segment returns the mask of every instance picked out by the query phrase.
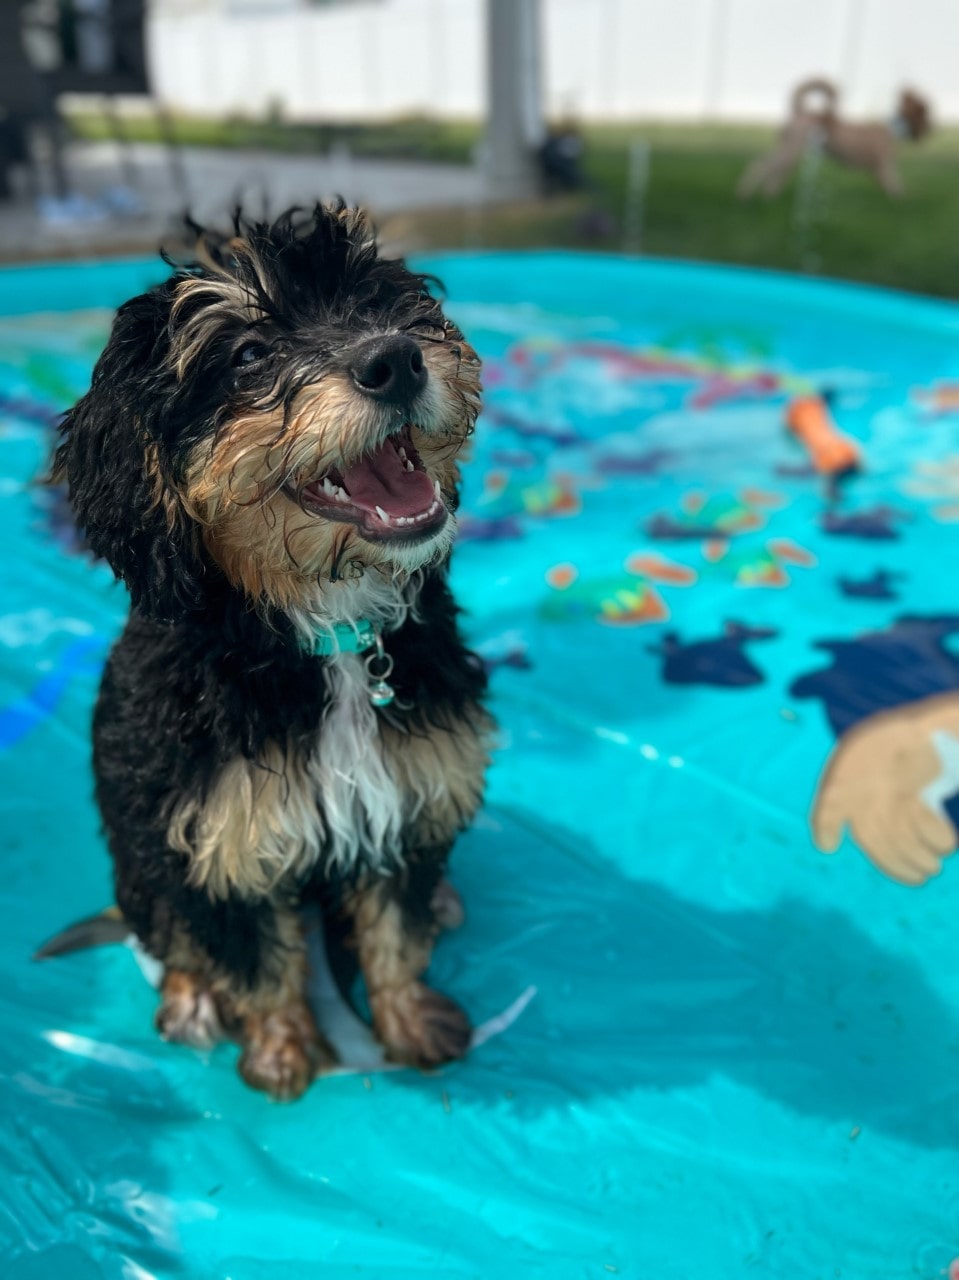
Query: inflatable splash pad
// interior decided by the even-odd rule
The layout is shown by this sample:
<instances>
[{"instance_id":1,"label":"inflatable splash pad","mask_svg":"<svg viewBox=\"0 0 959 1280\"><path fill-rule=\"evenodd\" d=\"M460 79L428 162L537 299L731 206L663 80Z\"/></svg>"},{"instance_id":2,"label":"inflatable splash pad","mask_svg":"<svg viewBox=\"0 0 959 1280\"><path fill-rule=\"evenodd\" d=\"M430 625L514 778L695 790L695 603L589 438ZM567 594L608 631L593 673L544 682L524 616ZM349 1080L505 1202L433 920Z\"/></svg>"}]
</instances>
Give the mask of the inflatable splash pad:
<instances>
[{"instance_id":1,"label":"inflatable splash pad","mask_svg":"<svg viewBox=\"0 0 959 1280\"><path fill-rule=\"evenodd\" d=\"M161 1042L151 1027L156 996L132 949L117 945L38 965L30 956L49 934L111 902L110 870L91 797L88 724L102 661L127 612L124 591L76 549L59 495L36 485L58 414L84 390L116 304L163 275L150 261L0 271L0 518L7 555L0 615L0 751L3 757L3 1035L0 1039L0 1271L6 1280L396 1278L800 1278L947 1277L959 1252L959 868L948 861L959 834L959 308L894 294L743 271L562 254L448 256L418 263L445 280L451 311L485 359L486 404L467 471L454 576L472 645L487 664L502 738L482 815L457 848L451 874L467 905L467 922L438 945L431 980L465 1005L480 1033L465 1062L428 1076L383 1067L365 1029L319 981L347 1066L290 1107L272 1104L240 1083L229 1045L206 1056ZM859 470L831 483L787 420L798 399L818 405L817 430L836 431L859 457Z\"/></svg>"}]
</instances>

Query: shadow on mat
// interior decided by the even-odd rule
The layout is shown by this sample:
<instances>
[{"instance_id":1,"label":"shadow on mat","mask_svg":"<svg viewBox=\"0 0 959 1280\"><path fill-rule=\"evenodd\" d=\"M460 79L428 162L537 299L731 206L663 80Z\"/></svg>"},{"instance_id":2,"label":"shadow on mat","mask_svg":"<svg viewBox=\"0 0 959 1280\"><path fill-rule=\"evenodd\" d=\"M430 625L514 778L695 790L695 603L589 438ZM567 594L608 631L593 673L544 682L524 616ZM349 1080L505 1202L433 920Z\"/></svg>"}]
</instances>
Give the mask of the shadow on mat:
<instances>
[{"instance_id":1,"label":"shadow on mat","mask_svg":"<svg viewBox=\"0 0 959 1280\"><path fill-rule=\"evenodd\" d=\"M624 878L620 871L571 833L501 809L490 814L499 829L472 833L454 864L454 878L464 894L470 918L462 934L443 943L436 956L436 984L460 992L478 972L485 992L537 987L537 997L505 1035L477 1050L471 1064L455 1069L457 1097L514 1090L516 1107L540 1110L586 1094L613 1093L632 1087L662 1090L689 1087L720 1074L793 1109L847 1127L874 1128L928 1148L959 1147L959 1021L913 962L882 949L841 910L826 910L794 898L767 910L720 910L684 901L659 885Z\"/></svg>"}]
</instances>

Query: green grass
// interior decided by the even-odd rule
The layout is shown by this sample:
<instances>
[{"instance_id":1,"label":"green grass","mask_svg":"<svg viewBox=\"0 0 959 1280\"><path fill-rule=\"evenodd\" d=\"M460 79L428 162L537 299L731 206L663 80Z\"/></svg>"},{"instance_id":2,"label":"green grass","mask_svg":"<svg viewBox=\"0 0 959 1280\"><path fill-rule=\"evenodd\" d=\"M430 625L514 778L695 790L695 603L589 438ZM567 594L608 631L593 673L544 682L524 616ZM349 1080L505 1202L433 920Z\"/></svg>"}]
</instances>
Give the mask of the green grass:
<instances>
[{"instance_id":1,"label":"green grass","mask_svg":"<svg viewBox=\"0 0 959 1280\"><path fill-rule=\"evenodd\" d=\"M773 130L753 127L639 124L588 127L586 134L590 193L583 198L533 202L504 209L436 211L394 221L396 229L424 247L522 247L544 245L621 249L630 141L641 137L651 145L651 163L642 230L641 251L654 255L720 261L842 277L959 298L959 130L942 130L927 143L899 149L906 193L899 201L887 198L868 177L823 161L805 208L793 186L773 200L738 201L733 190L744 166L773 140ZM261 121L175 118L175 135L183 144L272 149L314 154L344 143L357 155L467 163L481 134L478 124L414 118L379 124L288 124L276 119ZM76 135L89 138L109 136L106 121L92 114L71 118ZM129 136L147 141L158 138L154 120L140 117L127 123ZM585 216L593 208L606 213L606 228Z\"/></svg>"},{"instance_id":2,"label":"green grass","mask_svg":"<svg viewBox=\"0 0 959 1280\"><path fill-rule=\"evenodd\" d=\"M424 117L410 117L384 123L289 123L277 118L255 119L228 117L221 119L174 115L168 119L174 138L180 145L220 147L230 149L265 149L297 154L318 154L338 145L347 145L356 155L403 159L417 159L445 163L469 163L471 149L479 137L479 126L469 122L446 122ZM113 138L112 127L106 115L85 111L71 113L67 121L73 136L92 142ZM123 129L130 141L157 142L165 140L158 120L151 115L137 115L124 119Z\"/></svg>"},{"instance_id":3,"label":"green grass","mask_svg":"<svg viewBox=\"0 0 959 1280\"><path fill-rule=\"evenodd\" d=\"M956 138L941 139L938 147L902 148L901 163L907 193L897 201L887 198L866 175L854 173L823 160L805 207L794 186L773 200L740 201L733 192L742 169L772 137L768 134L747 145L727 136L723 144L695 145L691 139L653 138L642 250L650 254L707 259L843 277L935 294L959 296L959 149ZM626 189L623 148L596 141L589 168L610 210L622 210Z\"/></svg>"}]
</instances>

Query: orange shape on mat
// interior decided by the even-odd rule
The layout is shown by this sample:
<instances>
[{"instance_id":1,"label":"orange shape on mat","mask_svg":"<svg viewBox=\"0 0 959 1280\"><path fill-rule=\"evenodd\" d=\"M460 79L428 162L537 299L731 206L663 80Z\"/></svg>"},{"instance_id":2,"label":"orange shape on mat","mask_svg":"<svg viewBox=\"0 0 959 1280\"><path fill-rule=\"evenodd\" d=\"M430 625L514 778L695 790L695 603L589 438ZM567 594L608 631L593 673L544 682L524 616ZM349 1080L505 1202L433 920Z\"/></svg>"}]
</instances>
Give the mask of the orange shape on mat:
<instances>
[{"instance_id":1,"label":"orange shape on mat","mask_svg":"<svg viewBox=\"0 0 959 1280\"><path fill-rule=\"evenodd\" d=\"M668 607L660 594L647 584L643 584L635 601L630 604L626 603L624 591L622 598L604 603L597 620L604 625L613 626L628 626L665 621L671 616Z\"/></svg>"},{"instance_id":2,"label":"orange shape on mat","mask_svg":"<svg viewBox=\"0 0 959 1280\"><path fill-rule=\"evenodd\" d=\"M756 512L749 512L739 517L736 526L736 532L739 533L753 531L763 528L766 522L765 517Z\"/></svg>"},{"instance_id":3,"label":"orange shape on mat","mask_svg":"<svg viewBox=\"0 0 959 1280\"><path fill-rule=\"evenodd\" d=\"M722 539L712 539L705 542L702 547L702 552L704 559L711 563L716 563L723 559L729 550L728 542Z\"/></svg>"},{"instance_id":4,"label":"orange shape on mat","mask_svg":"<svg viewBox=\"0 0 959 1280\"><path fill-rule=\"evenodd\" d=\"M835 476L859 469L862 459L859 447L834 424L824 400L817 396L803 396L792 400L787 408L786 425L805 447L816 470L823 474Z\"/></svg>"},{"instance_id":5,"label":"orange shape on mat","mask_svg":"<svg viewBox=\"0 0 959 1280\"><path fill-rule=\"evenodd\" d=\"M549 585L559 590L565 589L572 585L578 577L578 570L571 563L562 563L549 569L545 576Z\"/></svg>"},{"instance_id":6,"label":"orange shape on mat","mask_svg":"<svg viewBox=\"0 0 959 1280\"><path fill-rule=\"evenodd\" d=\"M767 549L780 560L804 567L815 567L818 562L815 555L790 539L777 538L770 540L767 544Z\"/></svg>"},{"instance_id":7,"label":"orange shape on mat","mask_svg":"<svg viewBox=\"0 0 959 1280\"><path fill-rule=\"evenodd\" d=\"M695 570L652 553L635 553L626 560L626 568L632 573L639 574L656 581L678 586L690 586L696 582L697 576Z\"/></svg>"},{"instance_id":8,"label":"orange shape on mat","mask_svg":"<svg viewBox=\"0 0 959 1280\"><path fill-rule=\"evenodd\" d=\"M694 515L701 511L705 505L707 498L706 494L701 491L694 491L684 494L680 499L680 507L687 515Z\"/></svg>"},{"instance_id":9,"label":"orange shape on mat","mask_svg":"<svg viewBox=\"0 0 959 1280\"><path fill-rule=\"evenodd\" d=\"M790 585L790 579L782 566L772 560L753 565L745 565L740 568L735 579L735 586L750 588L756 587L769 588L781 588Z\"/></svg>"},{"instance_id":10,"label":"orange shape on mat","mask_svg":"<svg viewBox=\"0 0 959 1280\"><path fill-rule=\"evenodd\" d=\"M782 494L750 487L742 490L739 496L741 501L746 505L776 508L780 508L788 504L788 498Z\"/></svg>"}]
</instances>

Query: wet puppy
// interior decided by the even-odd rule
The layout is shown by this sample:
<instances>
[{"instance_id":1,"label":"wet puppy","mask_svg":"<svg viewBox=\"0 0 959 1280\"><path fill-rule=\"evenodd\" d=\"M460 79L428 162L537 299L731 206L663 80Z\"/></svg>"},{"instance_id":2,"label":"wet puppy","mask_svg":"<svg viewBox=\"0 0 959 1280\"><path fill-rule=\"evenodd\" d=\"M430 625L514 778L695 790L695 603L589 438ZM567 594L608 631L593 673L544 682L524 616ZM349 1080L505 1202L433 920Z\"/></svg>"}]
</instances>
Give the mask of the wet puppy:
<instances>
[{"instance_id":1,"label":"wet puppy","mask_svg":"<svg viewBox=\"0 0 959 1280\"><path fill-rule=\"evenodd\" d=\"M479 359L431 293L433 281L381 256L361 214L336 204L267 224L237 221L231 238L200 232L192 260L163 284L121 306L89 391L65 418L54 471L66 478L75 518L93 551L107 560L131 592L130 619L106 666L94 721L96 793L115 866L117 906L148 952L165 966L157 1023L163 1036L202 1046L227 1036L241 1044L240 1070L246 1082L279 1098L297 1097L333 1057L304 997L307 974L300 908L312 901L346 919L365 982L375 1030L392 1060L429 1067L466 1051L471 1028L460 1007L422 982L437 931L459 915L459 904L443 873L453 840L480 805L490 734L482 667L463 645L447 578L458 491L458 459L480 405Z\"/></svg>"}]
</instances>

